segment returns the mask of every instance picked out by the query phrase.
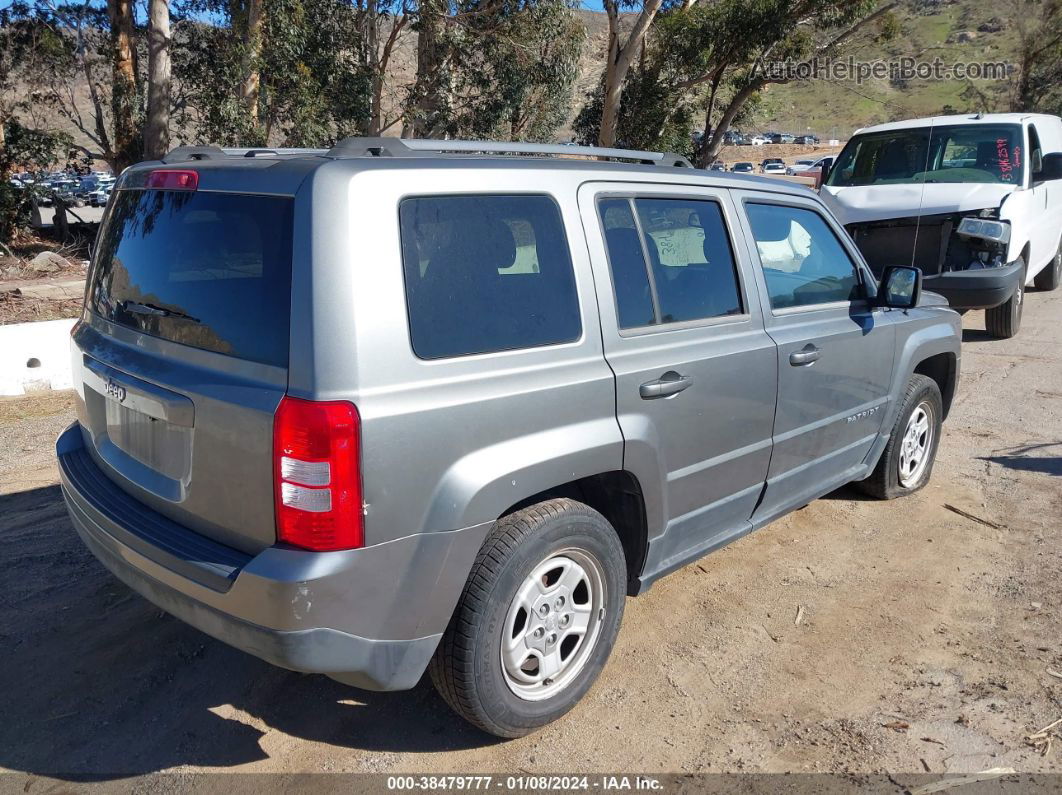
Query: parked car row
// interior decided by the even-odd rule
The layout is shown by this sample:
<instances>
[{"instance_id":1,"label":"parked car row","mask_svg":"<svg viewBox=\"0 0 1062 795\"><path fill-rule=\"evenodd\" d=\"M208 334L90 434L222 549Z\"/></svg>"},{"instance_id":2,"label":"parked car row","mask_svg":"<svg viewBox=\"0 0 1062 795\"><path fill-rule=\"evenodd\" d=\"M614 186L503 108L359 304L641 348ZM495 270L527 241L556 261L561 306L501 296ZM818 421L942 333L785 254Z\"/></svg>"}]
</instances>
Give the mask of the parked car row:
<instances>
[{"instance_id":1,"label":"parked car row","mask_svg":"<svg viewBox=\"0 0 1062 795\"><path fill-rule=\"evenodd\" d=\"M746 133L729 129L724 135L723 140L724 144L729 146L740 145L791 144L817 145L821 142L819 137L814 135L796 135L789 133L766 132L761 134ZM693 143L699 145L703 138L704 132L698 130L693 133Z\"/></svg>"},{"instance_id":2,"label":"parked car row","mask_svg":"<svg viewBox=\"0 0 1062 795\"><path fill-rule=\"evenodd\" d=\"M809 134L805 135L795 135L791 133L766 132L761 135L770 143L775 144L795 144L818 145L820 140L817 136Z\"/></svg>"},{"instance_id":3,"label":"parked car row","mask_svg":"<svg viewBox=\"0 0 1062 795\"><path fill-rule=\"evenodd\" d=\"M53 206L58 199L68 206L81 207L87 204L94 206L104 206L115 183L115 177L109 173L95 172L85 175L68 172L56 172L40 174L27 173L16 174L12 179L12 184L33 191L37 204L46 207Z\"/></svg>"},{"instance_id":4,"label":"parked car row","mask_svg":"<svg viewBox=\"0 0 1062 795\"><path fill-rule=\"evenodd\" d=\"M783 175L792 176L808 176L813 177L817 180L824 178L835 158L831 155L815 159L798 159L791 165L787 165L782 158L765 158L757 165L750 161L740 161L732 164L728 170L734 173L757 173L775 176ZM708 166L708 171L727 171L727 165L721 160L716 160Z\"/></svg>"}]
</instances>

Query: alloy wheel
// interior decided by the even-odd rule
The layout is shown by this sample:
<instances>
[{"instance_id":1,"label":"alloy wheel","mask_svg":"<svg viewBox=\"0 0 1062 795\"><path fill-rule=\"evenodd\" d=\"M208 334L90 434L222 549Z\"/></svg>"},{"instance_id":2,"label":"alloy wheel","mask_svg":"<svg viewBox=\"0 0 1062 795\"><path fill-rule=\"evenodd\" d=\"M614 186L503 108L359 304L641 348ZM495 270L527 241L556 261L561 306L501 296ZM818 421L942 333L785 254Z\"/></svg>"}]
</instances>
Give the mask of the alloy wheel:
<instances>
[{"instance_id":1,"label":"alloy wheel","mask_svg":"<svg viewBox=\"0 0 1062 795\"><path fill-rule=\"evenodd\" d=\"M501 649L502 670L507 685L513 693L524 700L541 701L559 693L578 675L591 655L598 638L606 599L605 579L600 565L593 557L578 549L565 549L553 554L535 567L519 587L511 603L504 622Z\"/></svg>"}]
</instances>

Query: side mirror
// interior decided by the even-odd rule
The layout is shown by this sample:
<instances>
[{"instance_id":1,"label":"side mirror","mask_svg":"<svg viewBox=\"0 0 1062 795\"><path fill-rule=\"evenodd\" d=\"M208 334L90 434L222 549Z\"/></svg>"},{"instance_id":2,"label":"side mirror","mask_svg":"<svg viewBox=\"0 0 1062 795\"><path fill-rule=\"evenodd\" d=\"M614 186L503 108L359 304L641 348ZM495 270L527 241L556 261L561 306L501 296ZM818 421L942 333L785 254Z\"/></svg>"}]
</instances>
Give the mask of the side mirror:
<instances>
[{"instance_id":1,"label":"side mirror","mask_svg":"<svg viewBox=\"0 0 1062 795\"><path fill-rule=\"evenodd\" d=\"M820 167L820 184L825 183L829 175L833 163L832 159L825 159Z\"/></svg>"},{"instance_id":2,"label":"side mirror","mask_svg":"<svg viewBox=\"0 0 1062 795\"><path fill-rule=\"evenodd\" d=\"M1042 166L1039 172L1034 175L1034 179L1046 181L1062 179L1062 152L1054 152L1043 155Z\"/></svg>"},{"instance_id":3,"label":"side mirror","mask_svg":"<svg viewBox=\"0 0 1062 795\"><path fill-rule=\"evenodd\" d=\"M881 288L877 297L878 306L900 309L908 309L916 306L920 295L922 283L922 273L919 268L904 266L887 266L884 271L881 281Z\"/></svg>"}]
</instances>

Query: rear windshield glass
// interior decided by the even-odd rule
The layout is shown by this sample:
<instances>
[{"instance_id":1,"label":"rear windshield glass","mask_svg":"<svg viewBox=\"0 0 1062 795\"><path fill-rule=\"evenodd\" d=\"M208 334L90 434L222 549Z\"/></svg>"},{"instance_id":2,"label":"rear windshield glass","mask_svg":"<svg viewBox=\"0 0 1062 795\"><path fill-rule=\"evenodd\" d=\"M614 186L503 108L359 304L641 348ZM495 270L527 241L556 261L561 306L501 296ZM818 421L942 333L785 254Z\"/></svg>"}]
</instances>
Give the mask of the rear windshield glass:
<instances>
[{"instance_id":1,"label":"rear windshield glass","mask_svg":"<svg viewBox=\"0 0 1062 795\"><path fill-rule=\"evenodd\" d=\"M89 304L98 314L115 323L170 341L275 366L287 366L290 303L292 202L287 198L189 191L125 190L116 192L108 219L100 234Z\"/></svg>"}]
</instances>

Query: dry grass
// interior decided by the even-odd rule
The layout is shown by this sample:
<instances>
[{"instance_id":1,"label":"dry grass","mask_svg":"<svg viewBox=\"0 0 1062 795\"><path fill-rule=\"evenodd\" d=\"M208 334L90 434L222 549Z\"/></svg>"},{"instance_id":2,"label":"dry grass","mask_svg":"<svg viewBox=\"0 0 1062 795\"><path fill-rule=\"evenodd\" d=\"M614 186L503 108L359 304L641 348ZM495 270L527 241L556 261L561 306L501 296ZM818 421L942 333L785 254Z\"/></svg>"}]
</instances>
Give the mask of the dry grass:
<instances>
[{"instance_id":1,"label":"dry grass","mask_svg":"<svg viewBox=\"0 0 1062 795\"><path fill-rule=\"evenodd\" d=\"M58 299L26 298L17 290L0 293L0 325L78 317L82 309L82 298Z\"/></svg>"},{"instance_id":2,"label":"dry grass","mask_svg":"<svg viewBox=\"0 0 1062 795\"><path fill-rule=\"evenodd\" d=\"M0 426L14 425L27 420L74 412L74 393L71 389L65 391L46 391L18 397L0 397Z\"/></svg>"}]
</instances>

